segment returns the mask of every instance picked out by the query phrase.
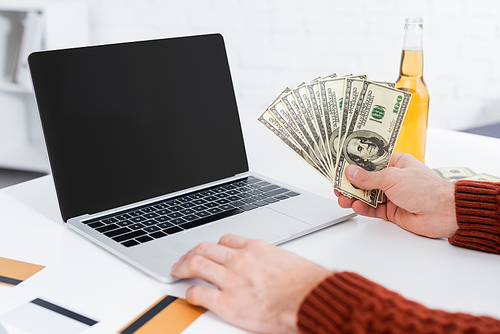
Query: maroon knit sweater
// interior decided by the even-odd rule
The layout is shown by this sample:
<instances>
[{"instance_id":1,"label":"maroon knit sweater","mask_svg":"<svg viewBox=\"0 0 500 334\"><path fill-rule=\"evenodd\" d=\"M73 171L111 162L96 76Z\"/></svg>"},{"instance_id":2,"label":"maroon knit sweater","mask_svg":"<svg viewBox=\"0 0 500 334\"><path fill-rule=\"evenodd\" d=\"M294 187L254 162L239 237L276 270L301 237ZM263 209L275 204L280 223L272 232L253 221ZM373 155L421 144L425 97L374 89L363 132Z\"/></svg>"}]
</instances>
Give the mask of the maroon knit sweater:
<instances>
[{"instance_id":1,"label":"maroon knit sweater","mask_svg":"<svg viewBox=\"0 0 500 334\"><path fill-rule=\"evenodd\" d=\"M438 310L431 310L420 304L408 300L399 295L356 274L347 272L333 274L317 286L303 301L298 314L298 327L302 334L343 333L500 333L500 320L487 317L478 317L461 313L450 313ZM471 181L458 181L455 186L456 213L459 229L449 241L453 245L500 254L500 183Z\"/></svg>"}]
</instances>

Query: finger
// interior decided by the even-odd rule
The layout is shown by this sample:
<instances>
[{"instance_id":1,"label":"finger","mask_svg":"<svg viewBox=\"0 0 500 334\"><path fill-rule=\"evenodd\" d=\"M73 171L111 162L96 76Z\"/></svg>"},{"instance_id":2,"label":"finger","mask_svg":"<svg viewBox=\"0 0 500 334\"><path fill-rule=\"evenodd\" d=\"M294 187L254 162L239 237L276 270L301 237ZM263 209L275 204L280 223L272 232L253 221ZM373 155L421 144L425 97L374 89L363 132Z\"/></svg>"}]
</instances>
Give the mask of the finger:
<instances>
[{"instance_id":1,"label":"finger","mask_svg":"<svg viewBox=\"0 0 500 334\"><path fill-rule=\"evenodd\" d=\"M394 181L394 175L397 169L393 168L388 168L380 171L374 172L370 172L363 169L355 165L350 165L346 168L345 173L347 178L353 185L363 189L371 190L372 189L383 189L385 192Z\"/></svg>"},{"instance_id":2,"label":"finger","mask_svg":"<svg viewBox=\"0 0 500 334\"><path fill-rule=\"evenodd\" d=\"M338 204L343 208L351 208L352 206L352 204L357 200L354 198L349 198L343 195L340 195L338 199Z\"/></svg>"},{"instance_id":3,"label":"finger","mask_svg":"<svg viewBox=\"0 0 500 334\"><path fill-rule=\"evenodd\" d=\"M215 285L219 287L226 281L226 271L225 267L200 255L194 255L190 256L187 256L171 267L171 275L180 278L198 278Z\"/></svg>"},{"instance_id":4,"label":"finger","mask_svg":"<svg viewBox=\"0 0 500 334\"><path fill-rule=\"evenodd\" d=\"M212 288L201 286L192 286L186 290L186 301L191 304L196 306L200 306L215 312L215 310L219 305L218 301L220 297L222 292L218 290Z\"/></svg>"},{"instance_id":5,"label":"finger","mask_svg":"<svg viewBox=\"0 0 500 334\"><path fill-rule=\"evenodd\" d=\"M246 246L250 240L250 239L236 235L232 234L227 234L223 236L219 239L219 244L228 247L238 249L240 249Z\"/></svg>"},{"instance_id":6,"label":"finger","mask_svg":"<svg viewBox=\"0 0 500 334\"><path fill-rule=\"evenodd\" d=\"M222 245L208 242L202 242L194 248L189 251L185 256L187 257L191 257L196 255L200 255L213 261L220 264L225 264L231 256L232 249Z\"/></svg>"},{"instance_id":7,"label":"finger","mask_svg":"<svg viewBox=\"0 0 500 334\"><path fill-rule=\"evenodd\" d=\"M358 200L353 203L352 204L352 209L357 213L360 215L374 218L378 218L386 220L388 220L386 210L386 204L379 204L378 203L377 208L375 208L361 201Z\"/></svg>"}]
</instances>

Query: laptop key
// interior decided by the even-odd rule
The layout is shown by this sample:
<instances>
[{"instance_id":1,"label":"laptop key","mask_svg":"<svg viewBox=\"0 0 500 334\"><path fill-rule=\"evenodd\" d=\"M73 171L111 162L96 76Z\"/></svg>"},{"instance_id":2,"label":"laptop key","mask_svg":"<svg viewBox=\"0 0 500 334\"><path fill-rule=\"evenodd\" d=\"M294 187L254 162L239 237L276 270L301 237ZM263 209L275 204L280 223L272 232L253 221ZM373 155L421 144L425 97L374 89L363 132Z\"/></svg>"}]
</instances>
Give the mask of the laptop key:
<instances>
[{"instance_id":1,"label":"laptop key","mask_svg":"<svg viewBox=\"0 0 500 334\"><path fill-rule=\"evenodd\" d=\"M203 199L196 199L191 202L194 203L196 205L200 205L206 203L207 203L207 201Z\"/></svg>"},{"instance_id":2,"label":"laptop key","mask_svg":"<svg viewBox=\"0 0 500 334\"><path fill-rule=\"evenodd\" d=\"M217 203L213 202L209 202L204 204L205 206L210 208L215 207L219 206L218 205Z\"/></svg>"},{"instance_id":3,"label":"laptop key","mask_svg":"<svg viewBox=\"0 0 500 334\"><path fill-rule=\"evenodd\" d=\"M105 224L99 221L96 222L90 223L89 222L88 226L95 229L96 228L102 226L106 225Z\"/></svg>"},{"instance_id":4,"label":"laptop key","mask_svg":"<svg viewBox=\"0 0 500 334\"><path fill-rule=\"evenodd\" d=\"M258 206L252 204L249 204L241 206L239 208L245 211L247 211L258 208Z\"/></svg>"},{"instance_id":5,"label":"laptop key","mask_svg":"<svg viewBox=\"0 0 500 334\"><path fill-rule=\"evenodd\" d=\"M196 215L200 217L205 217L211 215L209 212L205 211L199 211L201 212L196 212Z\"/></svg>"},{"instance_id":6,"label":"laptop key","mask_svg":"<svg viewBox=\"0 0 500 334\"><path fill-rule=\"evenodd\" d=\"M224 199L220 199L216 201L215 202L219 204L226 204L231 202L229 200L222 198Z\"/></svg>"},{"instance_id":7,"label":"laptop key","mask_svg":"<svg viewBox=\"0 0 500 334\"><path fill-rule=\"evenodd\" d=\"M164 223L162 223L155 225L158 226L159 228L163 228L162 229L171 227L176 226L167 222Z\"/></svg>"},{"instance_id":8,"label":"laptop key","mask_svg":"<svg viewBox=\"0 0 500 334\"><path fill-rule=\"evenodd\" d=\"M148 213L142 216L145 217L149 219L150 219L160 216L156 213Z\"/></svg>"},{"instance_id":9,"label":"laptop key","mask_svg":"<svg viewBox=\"0 0 500 334\"><path fill-rule=\"evenodd\" d=\"M118 242L120 242L134 238L147 234L147 232L142 230L137 230L132 232L131 232L120 235L112 238L114 240Z\"/></svg>"},{"instance_id":10,"label":"laptop key","mask_svg":"<svg viewBox=\"0 0 500 334\"><path fill-rule=\"evenodd\" d=\"M160 228L156 226L148 226L150 227L145 227L144 230L150 233L158 231L160 231Z\"/></svg>"},{"instance_id":11,"label":"laptop key","mask_svg":"<svg viewBox=\"0 0 500 334\"><path fill-rule=\"evenodd\" d=\"M148 220L140 223L144 225L146 226L150 226L155 225L158 223L156 220Z\"/></svg>"},{"instance_id":12,"label":"laptop key","mask_svg":"<svg viewBox=\"0 0 500 334\"><path fill-rule=\"evenodd\" d=\"M177 233L182 231L184 230L176 226L173 227L171 227L163 230L163 232L169 234L169 235Z\"/></svg>"},{"instance_id":13,"label":"laptop key","mask_svg":"<svg viewBox=\"0 0 500 334\"><path fill-rule=\"evenodd\" d=\"M127 227L124 227L117 229L106 232L103 234L111 238L125 233L132 231Z\"/></svg>"},{"instance_id":14,"label":"laptop key","mask_svg":"<svg viewBox=\"0 0 500 334\"><path fill-rule=\"evenodd\" d=\"M165 222L169 220L169 217L165 216L161 216L154 219L158 222Z\"/></svg>"},{"instance_id":15,"label":"laptop key","mask_svg":"<svg viewBox=\"0 0 500 334\"><path fill-rule=\"evenodd\" d=\"M234 206L226 204L219 206L218 208L224 211L230 210L235 208L234 207Z\"/></svg>"},{"instance_id":16,"label":"laptop key","mask_svg":"<svg viewBox=\"0 0 500 334\"><path fill-rule=\"evenodd\" d=\"M97 231L102 233L119 228L119 226L115 224L109 224L111 225L106 225L95 229L97 230Z\"/></svg>"},{"instance_id":17,"label":"laptop key","mask_svg":"<svg viewBox=\"0 0 500 334\"><path fill-rule=\"evenodd\" d=\"M181 225L180 226L184 229L188 229L203 225L220 219L225 218L244 212L245 211L235 208L234 209L226 211L213 215L193 221L185 223Z\"/></svg>"},{"instance_id":18,"label":"laptop key","mask_svg":"<svg viewBox=\"0 0 500 334\"><path fill-rule=\"evenodd\" d=\"M180 205L180 206L184 208L190 208L196 205L196 204L189 202L187 202Z\"/></svg>"},{"instance_id":19,"label":"laptop key","mask_svg":"<svg viewBox=\"0 0 500 334\"><path fill-rule=\"evenodd\" d=\"M127 226L133 230L137 230L142 228L146 226L140 223L136 223L134 224Z\"/></svg>"},{"instance_id":20,"label":"laptop key","mask_svg":"<svg viewBox=\"0 0 500 334\"><path fill-rule=\"evenodd\" d=\"M149 236L145 236L147 235L143 236L137 238L135 239L141 243L143 243L153 240L155 240Z\"/></svg>"},{"instance_id":21,"label":"laptop key","mask_svg":"<svg viewBox=\"0 0 500 334\"><path fill-rule=\"evenodd\" d=\"M279 189L280 187L276 185L271 185L258 189L264 192L273 191L271 190Z\"/></svg>"},{"instance_id":22,"label":"laptop key","mask_svg":"<svg viewBox=\"0 0 500 334\"><path fill-rule=\"evenodd\" d=\"M288 192L283 195L291 196L289 197L294 197L299 195L301 194L291 191Z\"/></svg>"},{"instance_id":23,"label":"laptop key","mask_svg":"<svg viewBox=\"0 0 500 334\"><path fill-rule=\"evenodd\" d=\"M183 216L182 215L182 214L178 212L174 212L170 214L167 214L168 217L172 219L178 218Z\"/></svg>"},{"instance_id":24,"label":"laptop key","mask_svg":"<svg viewBox=\"0 0 500 334\"><path fill-rule=\"evenodd\" d=\"M115 223L119 220L117 219L112 217L112 218L103 219L102 222L106 224L110 224Z\"/></svg>"},{"instance_id":25,"label":"laptop key","mask_svg":"<svg viewBox=\"0 0 500 334\"><path fill-rule=\"evenodd\" d=\"M283 200L289 198L291 198L285 195L279 195L281 196L276 196L274 197L280 200Z\"/></svg>"},{"instance_id":26,"label":"laptop key","mask_svg":"<svg viewBox=\"0 0 500 334\"><path fill-rule=\"evenodd\" d=\"M159 232L155 232L148 235L156 239L166 236L167 236L167 234L161 231L157 231Z\"/></svg>"},{"instance_id":27,"label":"laptop key","mask_svg":"<svg viewBox=\"0 0 500 334\"><path fill-rule=\"evenodd\" d=\"M192 209L183 209L185 210L180 210L180 213L184 214L182 215L187 215L195 213L196 211Z\"/></svg>"},{"instance_id":28,"label":"laptop key","mask_svg":"<svg viewBox=\"0 0 500 334\"><path fill-rule=\"evenodd\" d=\"M133 221L127 220L122 220L124 221L120 221L115 224L122 227L124 226L127 226L135 223L131 222Z\"/></svg>"},{"instance_id":29,"label":"laptop key","mask_svg":"<svg viewBox=\"0 0 500 334\"><path fill-rule=\"evenodd\" d=\"M193 214L188 214L190 215L183 216L183 219L187 221L192 221L200 218L198 216Z\"/></svg>"},{"instance_id":30,"label":"laptop key","mask_svg":"<svg viewBox=\"0 0 500 334\"><path fill-rule=\"evenodd\" d=\"M279 201L280 200L270 197L263 200L269 203L274 203Z\"/></svg>"},{"instance_id":31,"label":"laptop key","mask_svg":"<svg viewBox=\"0 0 500 334\"><path fill-rule=\"evenodd\" d=\"M207 207L202 205L199 205L194 207L191 209L197 212L200 211L203 211L207 209Z\"/></svg>"},{"instance_id":32,"label":"laptop key","mask_svg":"<svg viewBox=\"0 0 500 334\"><path fill-rule=\"evenodd\" d=\"M146 220L147 219L141 216L137 216L130 219L130 220L136 223L141 222Z\"/></svg>"},{"instance_id":33,"label":"laptop key","mask_svg":"<svg viewBox=\"0 0 500 334\"><path fill-rule=\"evenodd\" d=\"M222 210L218 208L211 208L207 210L209 212L213 214L219 213L223 211L224 210Z\"/></svg>"},{"instance_id":34,"label":"laptop key","mask_svg":"<svg viewBox=\"0 0 500 334\"><path fill-rule=\"evenodd\" d=\"M168 209L160 209L162 210L158 210L156 213L159 215L165 215L171 213L172 213L172 211Z\"/></svg>"},{"instance_id":35,"label":"laptop key","mask_svg":"<svg viewBox=\"0 0 500 334\"><path fill-rule=\"evenodd\" d=\"M140 244L140 243L134 240L129 240L127 241L122 243L123 246L128 247L134 246Z\"/></svg>"},{"instance_id":36,"label":"laptop key","mask_svg":"<svg viewBox=\"0 0 500 334\"><path fill-rule=\"evenodd\" d=\"M183 223L186 222L183 218L177 218L172 220L171 219L170 223L178 225Z\"/></svg>"},{"instance_id":37,"label":"laptop key","mask_svg":"<svg viewBox=\"0 0 500 334\"><path fill-rule=\"evenodd\" d=\"M274 196L290 191L287 189L283 188L279 188L274 190L264 193L266 194L264 195L270 196Z\"/></svg>"},{"instance_id":38,"label":"laptop key","mask_svg":"<svg viewBox=\"0 0 500 334\"><path fill-rule=\"evenodd\" d=\"M269 204L268 202L264 201L257 201L251 204L261 207L259 206L264 206Z\"/></svg>"}]
</instances>

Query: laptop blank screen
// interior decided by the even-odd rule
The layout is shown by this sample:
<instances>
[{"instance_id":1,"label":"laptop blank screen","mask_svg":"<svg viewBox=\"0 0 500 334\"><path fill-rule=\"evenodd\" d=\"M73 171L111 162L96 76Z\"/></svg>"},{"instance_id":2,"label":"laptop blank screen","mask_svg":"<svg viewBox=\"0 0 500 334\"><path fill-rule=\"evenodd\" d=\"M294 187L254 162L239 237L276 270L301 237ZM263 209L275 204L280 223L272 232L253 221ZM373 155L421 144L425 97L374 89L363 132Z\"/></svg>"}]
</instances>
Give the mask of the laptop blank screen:
<instances>
[{"instance_id":1,"label":"laptop blank screen","mask_svg":"<svg viewBox=\"0 0 500 334\"><path fill-rule=\"evenodd\" d=\"M207 35L39 52L30 55L29 62L37 102L63 220L87 213L94 213L209 182L247 171L248 166L234 92L222 35Z\"/></svg>"}]
</instances>

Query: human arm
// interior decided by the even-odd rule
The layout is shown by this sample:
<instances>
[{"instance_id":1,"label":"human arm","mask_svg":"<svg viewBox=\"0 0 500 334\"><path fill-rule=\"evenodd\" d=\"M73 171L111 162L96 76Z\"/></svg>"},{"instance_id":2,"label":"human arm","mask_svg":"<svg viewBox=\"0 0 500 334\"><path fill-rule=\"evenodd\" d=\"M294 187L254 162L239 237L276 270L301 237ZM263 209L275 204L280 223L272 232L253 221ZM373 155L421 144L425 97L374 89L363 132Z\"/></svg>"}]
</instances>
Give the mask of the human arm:
<instances>
[{"instance_id":1,"label":"human arm","mask_svg":"<svg viewBox=\"0 0 500 334\"><path fill-rule=\"evenodd\" d=\"M209 309L231 324L257 333L301 333L306 334L337 333L398 333L402 332L417 333L500 333L500 321L486 317L475 317L470 315L433 310L404 298L356 274L346 272L334 273L323 268L290 252L264 242L226 234L218 244L203 243L183 256L172 269L172 275L180 278L197 277L215 285L217 289L199 286L190 287L186 293L186 299L189 303Z\"/></svg>"}]
</instances>

